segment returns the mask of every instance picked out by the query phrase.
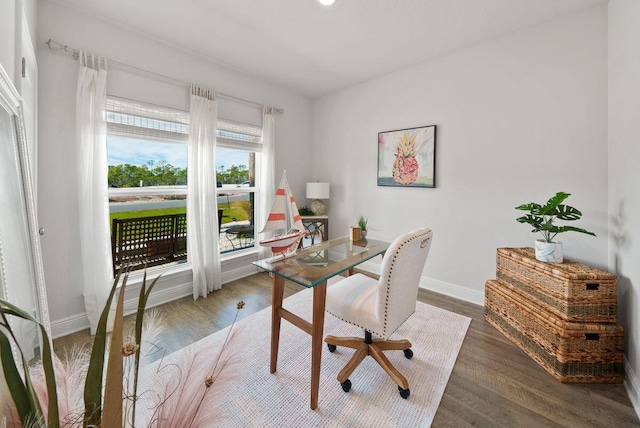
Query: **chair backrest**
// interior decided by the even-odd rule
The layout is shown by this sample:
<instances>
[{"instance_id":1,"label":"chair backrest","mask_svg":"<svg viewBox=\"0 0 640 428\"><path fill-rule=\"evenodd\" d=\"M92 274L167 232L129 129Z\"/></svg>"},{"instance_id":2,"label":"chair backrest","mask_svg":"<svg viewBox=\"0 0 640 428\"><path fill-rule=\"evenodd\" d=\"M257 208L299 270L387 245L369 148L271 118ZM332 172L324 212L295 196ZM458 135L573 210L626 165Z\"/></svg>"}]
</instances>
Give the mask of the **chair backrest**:
<instances>
[{"instance_id":1,"label":"chair backrest","mask_svg":"<svg viewBox=\"0 0 640 428\"><path fill-rule=\"evenodd\" d=\"M385 339L389 337L409 316L415 312L419 283L432 240L432 231L426 228L422 228L410 232L395 239L385 254L382 263L378 288L376 315L379 320L383 322Z\"/></svg>"}]
</instances>

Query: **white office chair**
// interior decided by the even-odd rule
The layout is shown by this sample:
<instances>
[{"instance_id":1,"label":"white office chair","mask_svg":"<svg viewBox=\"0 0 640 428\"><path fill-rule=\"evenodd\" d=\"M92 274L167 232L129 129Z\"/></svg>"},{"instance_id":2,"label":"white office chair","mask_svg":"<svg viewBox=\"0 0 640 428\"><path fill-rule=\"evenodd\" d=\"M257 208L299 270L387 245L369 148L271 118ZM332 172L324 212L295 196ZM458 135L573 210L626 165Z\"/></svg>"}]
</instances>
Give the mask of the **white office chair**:
<instances>
[{"instance_id":1,"label":"white office chair","mask_svg":"<svg viewBox=\"0 0 640 428\"><path fill-rule=\"evenodd\" d=\"M432 231L422 227L399 237L393 242L383 257L379 280L360 274L349 276L328 287L327 291L326 306L327 312L349 323L364 329L364 338L327 336L325 340L331 353L338 345L356 349L355 353L337 377L344 391L348 392L351 387L350 375L367 355L371 355L397 384L401 397L407 399L411 393L406 378L395 368L381 351L394 350L403 350L406 358L410 359L413 355L409 340L388 340L392 333L415 312L419 282L432 240ZM372 333L381 338L372 339Z\"/></svg>"}]
</instances>

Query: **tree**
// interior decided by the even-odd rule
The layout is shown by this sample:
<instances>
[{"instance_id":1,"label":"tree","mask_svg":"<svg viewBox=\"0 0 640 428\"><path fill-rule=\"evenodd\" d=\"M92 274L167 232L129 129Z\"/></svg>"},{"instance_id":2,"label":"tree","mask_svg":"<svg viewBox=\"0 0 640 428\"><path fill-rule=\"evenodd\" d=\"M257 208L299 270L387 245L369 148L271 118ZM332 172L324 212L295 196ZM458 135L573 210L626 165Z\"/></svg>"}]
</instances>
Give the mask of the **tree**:
<instances>
[{"instance_id":1,"label":"tree","mask_svg":"<svg viewBox=\"0 0 640 428\"><path fill-rule=\"evenodd\" d=\"M187 185L187 168L178 168L173 166L165 161L156 161L150 160L144 165L121 164L117 165L110 165L108 168L108 187L121 188L147 186L176 185ZM250 176L250 172L245 165L232 165L227 171L224 166L219 166L216 171L217 181L230 184L239 184L243 182L256 179Z\"/></svg>"},{"instance_id":2,"label":"tree","mask_svg":"<svg viewBox=\"0 0 640 428\"><path fill-rule=\"evenodd\" d=\"M245 181L249 181L249 172L246 165L241 165L237 166L233 165L226 171L224 166L218 166L216 176L217 174L217 180L223 183L232 184L239 184Z\"/></svg>"},{"instance_id":3,"label":"tree","mask_svg":"<svg viewBox=\"0 0 640 428\"><path fill-rule=\"evenodd\" d=\"M128 164L110 165L108 171L108 183L109 187L123 188L130 187L148 186L171 185L186 185L187 179L187 169L177 168L163 161L150 161L145 165L140 166Z\"/></svg>"}]
</instances>

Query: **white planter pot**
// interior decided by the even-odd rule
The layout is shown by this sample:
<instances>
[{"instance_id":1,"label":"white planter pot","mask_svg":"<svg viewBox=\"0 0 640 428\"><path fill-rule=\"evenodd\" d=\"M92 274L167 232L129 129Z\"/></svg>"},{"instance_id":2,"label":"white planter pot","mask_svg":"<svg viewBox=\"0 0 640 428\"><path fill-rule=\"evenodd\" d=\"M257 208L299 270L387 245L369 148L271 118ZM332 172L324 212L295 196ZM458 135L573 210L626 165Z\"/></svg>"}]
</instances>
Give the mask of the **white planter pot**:
<instances>
[{"instance_id":1,"label":"white planter pot","mask_svg":"<svg viewBox=\"0 0 640 428\"><path fill-rule=\"evenodd\" d=\"M542 240L535 240L535 255L536 259L543 262L556 263L562 263L563 259L562 242L553 242L549 243Z\"/></svg>"}]
</instances>

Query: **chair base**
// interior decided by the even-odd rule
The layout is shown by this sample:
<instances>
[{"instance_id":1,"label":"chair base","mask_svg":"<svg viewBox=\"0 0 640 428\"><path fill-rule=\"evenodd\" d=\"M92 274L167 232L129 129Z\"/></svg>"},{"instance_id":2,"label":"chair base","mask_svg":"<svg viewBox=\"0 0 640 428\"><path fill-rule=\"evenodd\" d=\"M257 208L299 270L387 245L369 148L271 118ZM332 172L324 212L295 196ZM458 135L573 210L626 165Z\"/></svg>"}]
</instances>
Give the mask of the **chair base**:
<instances>
[{"instance_id":1,"label":"chair base","mask_svg":"<svg viewBox=\"0 0 640 428\"><path fill-rule=\"evenodd\" d=\"M410 350L411 344L407 339L396 340L371 339L371 333L365 330L365 338L351 337L339 337L328 335L324 340L330 347L341 346L357 350L344 368L338 373L337 380L343 385L355 369L364 359L369 354L387 373L398 386L403 390L408 390L409 386L406 379L391 363L384 354L383 351L392 350L400 350L405 351L405 356L410 359L413 354Z\"/></svg>"}]
</instances>

